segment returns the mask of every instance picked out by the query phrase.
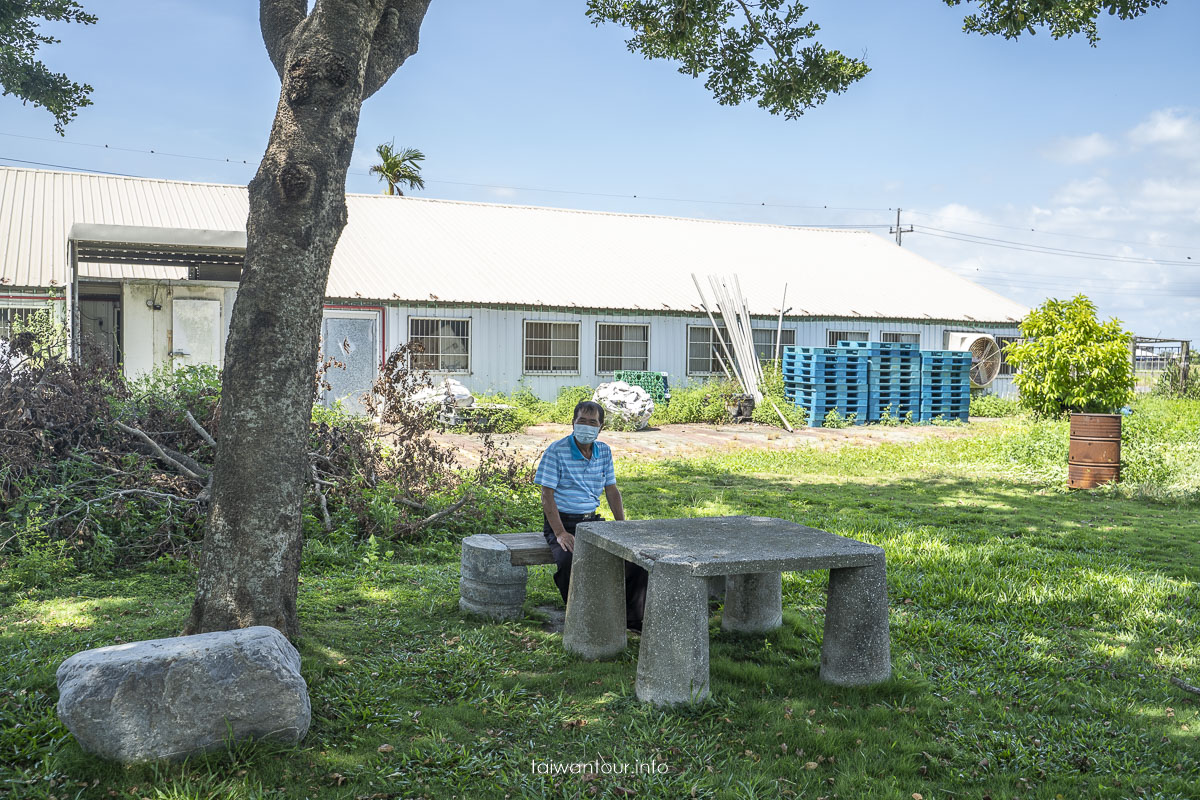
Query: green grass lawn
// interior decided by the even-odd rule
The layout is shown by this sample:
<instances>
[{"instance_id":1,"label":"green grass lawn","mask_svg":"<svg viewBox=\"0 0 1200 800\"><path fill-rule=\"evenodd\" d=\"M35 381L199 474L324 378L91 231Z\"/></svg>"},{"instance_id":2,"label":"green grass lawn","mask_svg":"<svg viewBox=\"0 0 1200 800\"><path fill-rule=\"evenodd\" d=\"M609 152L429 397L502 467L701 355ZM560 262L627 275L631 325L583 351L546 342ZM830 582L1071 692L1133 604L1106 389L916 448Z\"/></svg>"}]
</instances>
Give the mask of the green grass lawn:
<instances>
[{"instance_id":1,"label":"green grass lawn","mask_svg":"<svg viewBox=\"0 0 1200 800\"><path fill-rule=\"evenodd\" d=\"M559 602L547 567L532 568L526 620L499 625L465 618L457 611L458 543L444 540L385 554L362 550L308 559L301 588L302 654L313 706L313 728L300 747L243 746L182 764L119 768L84 755L54 715L56 666L79 649L177 634L189 607L194 575L161 565L103 580L80 576L1 596L0 605L0 793L18 797L256 798L261 797L385 798L700 797L737 798L1192 798L1200 796L1200 699L1169 684L1169 676L1200 684L1200 527L1197 504L1135 488L1070 494L1063 489L1064 426L1016 421L984 423L970 438L827 452L742 452L699 460L622 464L618 475L631 516L640 518L750 514L778 516L879 545L887 552L894 676L887 684L866 689L830 688L817 680L826 574L785 574L784 626L768 636L737 637L720 632L718 608L711 620L713 702L672 712L642 705L633 695L637 640L615 661L588 664L562 652L560 635L545 631L533 608ZM599 761L644 771L627 775L539 775L535 764Z\"/></svg>"}]
</instances>

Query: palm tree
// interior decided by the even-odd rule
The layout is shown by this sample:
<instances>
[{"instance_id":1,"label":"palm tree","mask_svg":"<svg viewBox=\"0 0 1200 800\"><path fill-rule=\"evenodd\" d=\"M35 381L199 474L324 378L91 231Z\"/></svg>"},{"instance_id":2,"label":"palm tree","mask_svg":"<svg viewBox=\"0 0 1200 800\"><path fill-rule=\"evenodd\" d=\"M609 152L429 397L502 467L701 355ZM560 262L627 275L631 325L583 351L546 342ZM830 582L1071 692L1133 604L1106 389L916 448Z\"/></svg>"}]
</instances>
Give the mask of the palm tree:
<instances>
[{"instance_id":1,"label":"palm tree","mask_svg":"<svg viewBox=\"0 0 1200 800\"><path fill-rule=\"evenodd\" d=\"M423 161L425 156L420 150L413 148L403 148L398 151L393 150L394 142L377 145L376 151L382 162L370 167L370 173L378 173L381 180L387 181L387 195L404 195L399 186L405 184L411 189L424 189L424 182L420 174L421 166L419 162Z\"/></svg>"}]
</instances>

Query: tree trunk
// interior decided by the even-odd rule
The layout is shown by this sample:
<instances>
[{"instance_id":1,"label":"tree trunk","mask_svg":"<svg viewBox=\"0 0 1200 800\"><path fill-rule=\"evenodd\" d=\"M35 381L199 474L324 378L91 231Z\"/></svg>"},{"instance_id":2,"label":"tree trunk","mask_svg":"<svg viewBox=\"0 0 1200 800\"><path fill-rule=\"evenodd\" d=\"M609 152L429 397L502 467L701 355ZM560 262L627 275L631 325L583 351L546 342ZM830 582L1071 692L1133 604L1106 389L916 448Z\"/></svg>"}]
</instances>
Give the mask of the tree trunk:
<instances>
[{"instance_id":1,"label":"tree trunk","mask_svg":"<svg viewBox=\"0 0 1200 800\"><path fill-rule=\"evenodd\" d=\"M188 634L268 624L293 638L300 634L296 603L301 552L301 508L309 476L308 437L324 295L333 252L347 220L345 185L363 99L378 89L416 48L417 34L429 0L321 0L306 14L306 0L262 0L260 17L267 49L282 80L281 94L265 157L249 187L246 261L233 310L226 350L212 496L196 596L184 633Z\"/></svg>"}]
</instances>

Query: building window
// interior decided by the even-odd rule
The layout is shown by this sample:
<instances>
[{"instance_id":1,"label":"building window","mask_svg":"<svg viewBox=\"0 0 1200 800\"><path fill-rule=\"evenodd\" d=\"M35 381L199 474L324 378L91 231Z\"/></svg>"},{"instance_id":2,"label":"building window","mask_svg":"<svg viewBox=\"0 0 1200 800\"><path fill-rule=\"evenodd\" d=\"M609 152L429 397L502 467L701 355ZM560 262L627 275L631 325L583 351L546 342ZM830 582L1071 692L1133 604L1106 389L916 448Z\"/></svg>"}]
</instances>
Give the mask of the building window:
<instances>
[{"instance_id":1,"label":"building window","mask_svg":"<svg viewBox=\"0 0 1200 800\"><path fill-rule=\"evenodd\" d=\"M713 328L709 326L688 326L687 375L710 375L724 373L721 365L725 360L720 342L713 334ZM724 336L724 328L720 327L720 331Z\"/></svg>"},{"instance_id":2,"label":"building window","mask_svg":"<svg viewBox=\"0 0 1200 800\"><path fill-rule=\"evenodd\" d=\"M409 343L415 346L411 358L412 369L434 372L470 372L470 319L414 318L409 319Z\"/></svg>"},{"instance_id":3,"label":"building window","mask_svg":"<svg viewBox=\"0 0 1200 800\"><path fill-rule=\"evenodd\" d=\"M773 361L776 357L776 338L780 331L776 328L755 328L752 332L756 355L763 361ZM782 357L782 347L795 346L796 330L791 328L784 328L782 332L782 340L780 350L780 357Z\"/></svg>"},{"instance_id":4,"label":"building window","mask_svg":"<svg viewBox=\"0 0 1200 800\"><path fill-rule=\"evenodd\" d=\"M890 332L883 332L880 339L884 343L897 343L920 344L920 333Z\"/></svg>"},{"instance_id":5,"label":"building window","mask_svg":"<svg viewBox=\"0 0 1200 800\"><path fill-rule=\"evenodd\" d=\"M827 330L827 346L832 347L836 347L839 341L867 341L869 337L868 331Z\"/></svg>"},{"instance_id":6,"label":"building window","mask_svg":"<svg viewBox=\"0 0 1200 800\"><path fill-rule=\"evenodd\" d=\"M1008 344L1021 341L1020 336L995 336L1001 352L1001 365L997 376L1010 376L1014 375L1016 371L1013 366L1009 363L1007 354L1005 350Z\"/></svg>"},{"instance_id":7,"label":"building window","mask_svg":"<svg viewBox=\"0 0 1200 800\"><path fill-rule=\"evenodd\" d=\"M648 348L649 324L623 324L597 323L597 374L608 374L620 370L649 371L649 352Z\"/></svg>"},{"instance_id":8,"label":"building window","mask_svg":"<svg viewBox=\"0 0 1200 800\"><path fill-rule=\"evenodd\" d=\"M0 339L10 339L12 334L14 321L18 319L26 320L40 309L37 307L0 307Z\"/></svg>"},{"instance_id":9,"label":"building window","mask_svg":"<svg viewBox=\"0 0 1200 800\"><path fill-rule=\"evenodd\" d=\"M579 346L580 322L548 322L525 320L524 325L524 372L528 374L579 374Z\"/></svg>"}]
</instances>

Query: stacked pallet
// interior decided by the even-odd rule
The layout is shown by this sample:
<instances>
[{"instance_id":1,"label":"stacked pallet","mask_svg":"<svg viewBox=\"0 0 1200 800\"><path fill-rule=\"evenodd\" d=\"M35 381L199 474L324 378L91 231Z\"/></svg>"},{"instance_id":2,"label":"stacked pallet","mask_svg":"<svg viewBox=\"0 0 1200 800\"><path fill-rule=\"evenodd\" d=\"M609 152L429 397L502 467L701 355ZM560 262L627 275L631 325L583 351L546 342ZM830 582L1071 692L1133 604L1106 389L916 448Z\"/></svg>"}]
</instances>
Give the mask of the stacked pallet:
<instances>
[{"instance_id":1,"label":"stacked pallet","mask_svg":"<svg viewBox=\"0 0 1200 800\"><path fill-rule=\"evenodd\" d=\"M854 421L859 424L867 422L868 398L868 362L865 356L852 349L811 347L785 347L782 366L786 399L794 405L803 408L808 414L808 425L814 427L821 426L830 411L837 411L843 418L855 414Z\"/></svg>"},{"instance_id":2,"label":"stacked pallet","mask_svg":"<svg viewBox=\"0 0 1200 800\"><path fill-rule=\"evenodd\" d=\"M910 412L915 420L920 410L921 372L921 361L919 345L906 343L840 341L837 346L863 354L867 358L869 366L867 421L880 421L885 412L892 418L904 419Z\"/></svg>"},{"instance_id":3,"label":"stacked pallet","mask_svg":"<svg viewBox=\"0 0 1200 800\"><path fill-rule=\"evenodd\" d=\"M963 351L939 351L925 350L920 352L921 376L921 395L919 419L924 422L939 417L946 420L956 419L967 422L970 405L970 381L971 353Z\"/></svg>"}]
</instances>

